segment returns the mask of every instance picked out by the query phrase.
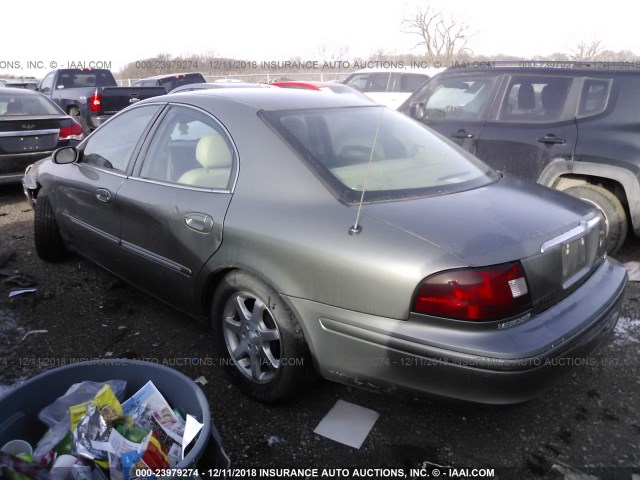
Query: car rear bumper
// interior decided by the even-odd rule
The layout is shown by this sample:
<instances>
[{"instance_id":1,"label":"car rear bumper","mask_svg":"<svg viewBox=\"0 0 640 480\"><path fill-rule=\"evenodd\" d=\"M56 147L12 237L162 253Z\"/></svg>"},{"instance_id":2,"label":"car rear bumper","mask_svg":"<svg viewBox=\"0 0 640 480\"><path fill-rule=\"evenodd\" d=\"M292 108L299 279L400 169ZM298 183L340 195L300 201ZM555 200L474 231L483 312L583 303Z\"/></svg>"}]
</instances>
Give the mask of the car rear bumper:
<instances>
[{"instance_id":1,"label":"car rear bumper","mask_svg":"<svg viewBox=\"0 0 640 480\"><path fill-rule=\"evenodd\" d=\"M415 315L409 320L386 319L294 298L288 298L290 305L302 320L303 328L321 375L332 380L387 391L400 388L476 402L494 404L506 404L526 401L540 395L573 367L594 365L595 360L587 357L606 341L617 323L627 278L625 269L615 260L607 259L580 288L553 307L521 323L508 328L499 329L495 325L471 325L467 322L454 322L448 327L443 319L433 322Z\"/></svg>"},{"instance_id":2,"label":"car rear bumper","mask_svg":"<svg viewBox=\"0 0 640 480\"><path fill-rule=\"evenodd\" d=\"M41 152L35 152L15 154L0 154L0 184L13 183L20 183L27 166L41 159L51 155L52 151L43 151Z\"/></svg>"}]
</instances>

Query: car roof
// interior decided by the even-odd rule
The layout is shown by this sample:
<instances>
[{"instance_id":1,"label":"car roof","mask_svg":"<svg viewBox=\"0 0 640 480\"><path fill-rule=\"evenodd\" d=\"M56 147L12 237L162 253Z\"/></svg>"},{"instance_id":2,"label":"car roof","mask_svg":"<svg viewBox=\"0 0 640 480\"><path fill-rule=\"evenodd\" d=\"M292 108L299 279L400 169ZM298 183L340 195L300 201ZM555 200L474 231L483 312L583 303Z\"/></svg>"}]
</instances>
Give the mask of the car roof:
<instances>
[{"instance_id":1,"label":"car roof","mask_svg":"<svg viewBox=\"0 0 640 480\"><path fill-rule=\"evenodd\" d=\"M344 87L345 85L339 83L323 81L280 81L278 82L273 82L269 85L281 86L286 87L286 86L295 87L297 86L302 87L313 87L313 89L321 87L333 87L337 86L340 87Z\"/></svg>"},{"instance_id":2,"label":"car roof","mask_svg":"<svg viewBox=\"0 0 640 480\"><path fill-rule=\"evenodd\" d=\"M168 93L178 93L183 91L192 90L216 89L231 88L259 88L267 85L262 84L242 82L217 82L213 83L198 83L188 84L177 87Z\"/></svg>"},{"instance_id":3,"label":"car roof","mask_svg":"<svg viewBox=\"0 0 640 480\"><path fill-rule=\"evenodd\" d=\"M404 73L421 74L429 76L434 75L438 69L428 69L410 68L406 67L402 68L389 68L378 67L374 68L367 68L358 70L351 73L351 74L372 73Z\"/></svg>"},{"instance_id":4,"label":"car roof","mask_svg":"<svg viewBox=\"0 0 640 480\"><path fill-rule=\"evenodd\" d=\"M152 80L169 78L176 77L183 77L189 75L203 75L199 72L187 72L183 73L179 73L163 74L142 78L136 81L145 80Z\"/></svg>"},{"instance_id":5,"label":"car roof","mask_svg":"<svg viewBox=\"0 0 640 480\"><path fill-rule=\"evenodd\" d=\"M40 93L30 89L15 87L2 87L2 89L0 89L0 92L4 93L7 92L11 94L11 95L20 96L20 95L25 96L31 96L36 95L41 96L41 94Z\"/></svg>"},{"instance_id":6,"label":"car roof","mask_svg":"<svg viewBox=\"0 0 640 480\"><path fill-rule=\"evenodd\" d=\"M312 90L277 88L224 88L220 89L205 89L166 95L161 98L166 101L171 101L200 104L199 100L218 98L238 102L257 110L278 110L311 109L368 106L374 106L368 98L350 95L320 95ZM152 103L156 99L152 98L139 103Z\"/></svg>"},{"instance_id":7,"label":"car roof","mask_svg":"<svg viewBox=\"0 0 640 480\"><path fill-rule=\"evenodd\" d=\"M524 74L528 75L534 73L553 74L573 76L584 75L597 75L609 73L627 73L636 74L640 71L636 68L626 68L622 66L617 67L614 65L609 66L606 62L602 66L596 62L593 64L587 64L576 62L565 62L567 65L562 65L563 62L524 61L519 65L515 65L511 62L504 64L500 64L500 62L479 62L450 67L439 74L442 75L469 74L476 72L485 73L496 73L500 74L507 73L511 74L516 73ZM535 64L540 64L540 66L535 66ZM614 64L617 62L609 62Z\"/></svg>"}]
</instances>

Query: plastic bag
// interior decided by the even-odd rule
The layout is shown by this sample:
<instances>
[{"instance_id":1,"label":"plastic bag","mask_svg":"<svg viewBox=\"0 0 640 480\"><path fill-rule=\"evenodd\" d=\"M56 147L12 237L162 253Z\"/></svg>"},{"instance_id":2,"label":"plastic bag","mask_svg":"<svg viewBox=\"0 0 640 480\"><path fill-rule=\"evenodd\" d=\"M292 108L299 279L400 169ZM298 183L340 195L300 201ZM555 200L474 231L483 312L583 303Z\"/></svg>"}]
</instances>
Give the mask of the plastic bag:
<instances>
[{"instance_id":1,"label":"plastic bag","mask_svg":"<svg viewBox=\"0 0 640 480\"><path fill-rule=\"evenodd\" d=\"M34 451L34 457L39 464L48 465L53 459L52 451L65 437L70 430L70 418L69 407L89 401L107 384L121 403L124 398L126 387L126 381L120 380L110 380L106 382L96 382L86 381L74 384L69 388L65 394L40 411L38 418L50 427L38 443Z\"/></svg>"},{"instance_id":2,"label":"plastic bag","mask_svg":"<svg viewBox=\"0 0 640 480\"><path fill-rule=\"evenodd\" d=\"M86 381L72 385L65 394L40 411L38 418L54 430L63 421L67 418L68 408L74 405L90 401L105 384L109 384L113 392L120 402L124 401L124 397L126 386L126 381L120 380L110 380L106 382L96 382ZM68 427L67 423L64 427Z\"/></svg>"}]
</instances>

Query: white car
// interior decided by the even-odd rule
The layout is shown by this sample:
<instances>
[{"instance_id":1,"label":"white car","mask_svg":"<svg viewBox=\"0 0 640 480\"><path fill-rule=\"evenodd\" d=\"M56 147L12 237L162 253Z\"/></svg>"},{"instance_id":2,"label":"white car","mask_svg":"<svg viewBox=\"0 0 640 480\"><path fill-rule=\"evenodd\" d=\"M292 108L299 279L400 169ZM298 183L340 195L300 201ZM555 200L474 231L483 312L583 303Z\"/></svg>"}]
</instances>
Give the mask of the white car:
<instances>
[{"instance_id":1,"label":"white car","mask_svg":"<svg viewBox=\"0 0 640 480\"><path fill-rule=\"evenodd\" d=\"M432 76L438 73L441 69L432 68L426 69L386 69L378 68L376 69L365 69L354 72L341 82L363 92L374 101L379 104L385 105L393 109L397 109L408 97Z\"/></svg>"}]
</instances>

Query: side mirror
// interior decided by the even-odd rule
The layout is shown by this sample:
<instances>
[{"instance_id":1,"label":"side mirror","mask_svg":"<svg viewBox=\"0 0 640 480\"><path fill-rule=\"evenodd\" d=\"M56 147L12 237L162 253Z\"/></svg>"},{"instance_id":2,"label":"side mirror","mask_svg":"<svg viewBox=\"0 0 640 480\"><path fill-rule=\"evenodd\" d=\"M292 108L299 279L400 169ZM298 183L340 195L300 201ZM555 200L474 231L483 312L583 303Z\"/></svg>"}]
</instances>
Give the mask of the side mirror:
<instances>
[{"instance_id":1,"label":"side mirror","mask_svg":"<svg viewBox=\"0 0 640 480\"><path fill-rule=\"evenodd\" d=\"M425 104L422 102L415 102L410 104L410 106L409 115L413 118L419 121L420 121L425 118Z\"/></svg>"},{"instance_id":2,"label":"side mirror","mask_svg":"<svg viewBox=\"0 0 640 480\"><path fill-rule=\"evenodd\" d=\"M45 87L37 90L44 94L49 93L51 89L49 87Z\"/></svg>"},{"instance_id":3,"label":"side mirror","mask_svg":"<svg viewBox=\"0 0 640 480\"><path fill-rule=\"evenodd\" d=\"M52 155L52 161L57 164L68 164L76 162L79 158L79 154L78 150L74 147L70 146L65 146L67 147L62 147L54 151Z\"/></svg>"}]
</instances>

